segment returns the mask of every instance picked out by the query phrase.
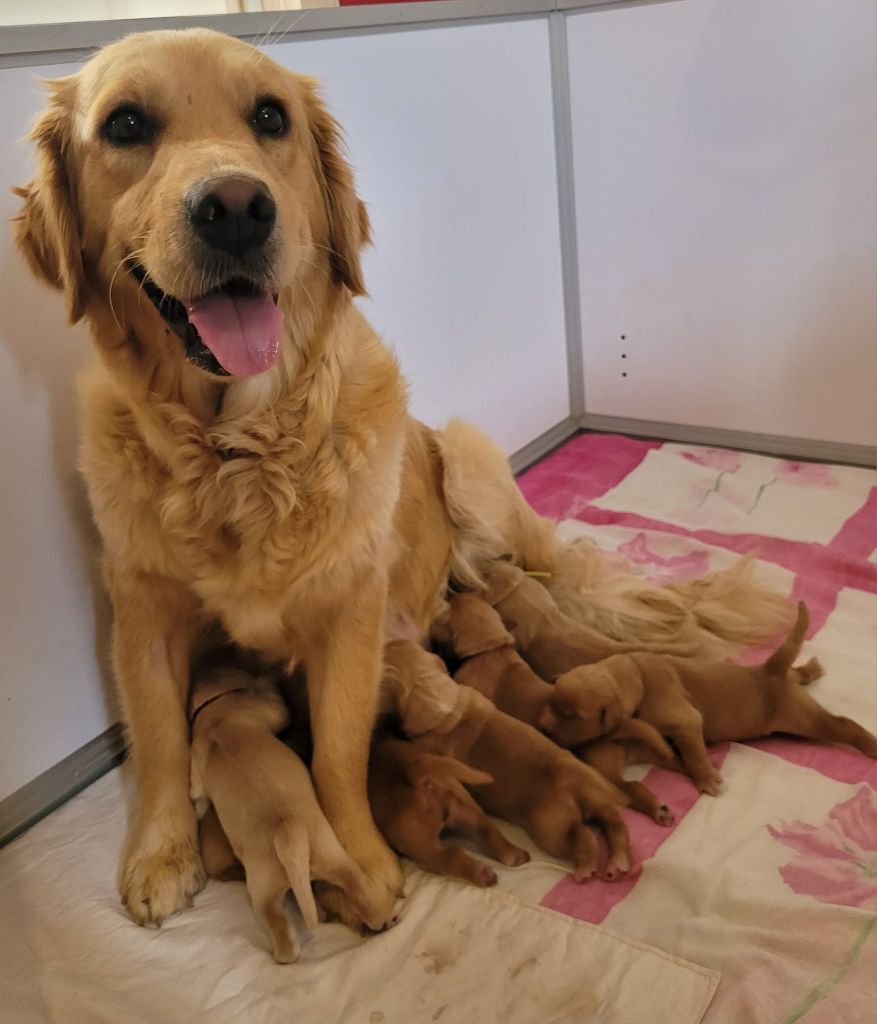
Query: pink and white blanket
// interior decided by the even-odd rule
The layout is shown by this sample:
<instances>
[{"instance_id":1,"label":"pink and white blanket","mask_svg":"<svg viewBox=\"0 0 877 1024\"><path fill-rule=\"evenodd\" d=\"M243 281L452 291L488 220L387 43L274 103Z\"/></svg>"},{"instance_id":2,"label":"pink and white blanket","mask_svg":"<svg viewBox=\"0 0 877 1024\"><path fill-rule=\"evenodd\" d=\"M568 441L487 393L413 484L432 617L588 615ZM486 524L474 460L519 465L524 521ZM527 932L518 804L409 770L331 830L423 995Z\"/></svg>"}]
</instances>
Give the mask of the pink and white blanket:
<instances>
[{"instance_id":1,"label":"pink and white blanket","mask_svg":"<svg viewBox=\"0 0 877 1024\"><path fill-rule=\"evenodd\" d=\"M136 1024L258 1024L293 1019L304 1024L499 1024L794 1024L859 1024L872 1018L877 1002L877 786L875 763L856 752L779 738L714 748L726 782L719 797L698 796L687 779L652 768L647 781L677 813L676 826L665 830L639 814L627 814L639 870L625 882L573 884L564 865L536 851L516 829L503 828L534 853L530 865L498 871L500 884L490 892L409 870L408 898L398 926L365 941L338 925L321 925L295 965L275 966L240 884L210 883L191 909L156 931L134 927L119 905L113 881L125 822L124 772L113 771L0 853L0 1018L18 1024ZM877 477L866 470L791 462L733 452L584 434L526 473L521 485L534 507L561 520L564 535L587 535L652 579L678 579L723 567L740 553L756 550L764 579L808 602L813 619L806 654L818 654L828 673L812 690L821 703L874 729L877 712Z\"/></svg>"},{"instance_id":2,"label":"pink and white blanket","mask_svg":"<svg viewBox=\"0 0 877 1024\"><path fill-rule=\"evenodd\" d=\"M777 737L750 744L724 744L712 750L726 782L718 798L699 796L685 778L654 768L647 782L678 815L669 831L634 813L628 814L633 844L643 866L638 876L617 885L597 881L582 887L564 877L541 897L541 904L718 970L723 980L704 1020L718 1024L844 1024L872 1018L877 999L877 763L855 751ZM737 554L755 550L765 579L808 603L812 619L806 653L818 655L828 671L812 692L829 710L851 716L873 731L877 723L877 493L874 473L861 469L786 461L731 451L582 434L525 474L520 484L537 510L561 520L565 536L587 535L652 579L680 579L724 567Z\"/></svg>"}]
</instances>

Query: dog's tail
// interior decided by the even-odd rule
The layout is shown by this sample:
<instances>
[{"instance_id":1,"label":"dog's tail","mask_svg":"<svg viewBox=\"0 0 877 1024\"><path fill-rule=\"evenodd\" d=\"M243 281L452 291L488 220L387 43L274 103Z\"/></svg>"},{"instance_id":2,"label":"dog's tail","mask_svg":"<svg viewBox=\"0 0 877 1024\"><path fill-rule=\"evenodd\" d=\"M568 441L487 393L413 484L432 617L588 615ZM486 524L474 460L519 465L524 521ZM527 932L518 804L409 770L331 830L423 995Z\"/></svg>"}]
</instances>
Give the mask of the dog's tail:
<instances>
[{"instance_id":1,"label":"dog's tail","mask_svg":"<svg viewBox=\"0 0 877 1024\"><path fill-rule=\"evenodd\" d=\"M305 923L309 930L315 929L318 923L318 915L311 885L310 860L310 849L307 830L287 821L276 833L274 841L275 851L283 867Z\"/></svg>"},{"instance_id":2,"label":"dog's tail","mask_svg":"<svg viewBox=\"0 0 877 1024\"><path fill-rule=\"evenodd\" d=\"M779 677L784 676L792 666L799 653L811 621L806 604L799 600L797 607L797 616L795 624L788 636L777 650L764 662L763 667L768 675Z\"/></svg>"},{"instance_id":3,"label":"dog's tail","mask_svg":"<svg viewBox=\"0 0 877 1024\"><path fill-rule=\"evenodd\" d=\"M527 568L551 570L560 558L561 546L554 533L554 523L538 515L527 503L514 480L506 456L496 444L474 426L452 419L443 430L434 435L442 461L444 494L447 512L453 528L450 574L453 580L471 589L481 590L484 584L482 574L490 561L508 555Z\"/></svg>"},{"instance_id":4,"label":"dog's tail","mask_svg":"<svg viewBox=\"0 0 877 1024\"><path fill-rule=\"evenodd\" d=\"M446 509L453 529L450 578L467 589L483 590L483 575L492 560L506 556L525 569L546 574L540 578L563 612L611 637L683 654L725 652L730 647L762 642L789 623L789 600L754 579L754 558L746 556L726 570L711 573L701 578L659 586L646 581L619 558L603 553L586 540L562 544L552 521L537 514L526 502L513 477L506 457L497 445L471 425L455 420L433 436L441 458Z\"/></svg>"}]
</instances>

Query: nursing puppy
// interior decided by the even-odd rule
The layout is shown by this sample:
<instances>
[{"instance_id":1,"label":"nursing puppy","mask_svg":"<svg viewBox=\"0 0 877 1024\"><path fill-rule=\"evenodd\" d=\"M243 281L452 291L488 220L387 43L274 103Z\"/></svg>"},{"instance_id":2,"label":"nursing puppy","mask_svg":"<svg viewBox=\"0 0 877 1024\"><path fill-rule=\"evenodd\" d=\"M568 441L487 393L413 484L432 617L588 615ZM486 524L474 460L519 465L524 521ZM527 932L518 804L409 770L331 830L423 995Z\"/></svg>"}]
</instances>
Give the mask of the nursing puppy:
<instances>
[{"instance_id":1,"label":"nursing puppy","mask_svg":"<svg viewBox=\"0 0 877 1024\"><path fill-rule=\"evenodd\" d=\"M761 666L745 667L711 660L678 658L644 653L615 656L561 680L555 686L552 705L556 720L550 733L563 743L579 743L604 734L616 724L634 713L674 742L685 768L702 792L716 793L722 777L708 761L704 742L741 741L780 732L823 742L849 744L870 757L877 757L877 739L852 719L831 714L802 689L824 673L816 658L794 667L810 621L805 603L799 602L796 625L784 643Z\"/></svg>"},{"instance_id":2,"label":"nursing puppy","mask_svg":"<svg viewBox=\"0 0 877 1024\"><path fill-rule=\"evenodd\" d=\"M549 735L556 734L556 716L552 706L555 687L543 681L527 664L514 647L514 639L504 626L496 610L476 594L456 594L450 600L440 630L456 661L454 681L478 690L501 711ZM609 736L589 743L572 745L576 756L594 767L628 797L631 807L647 815L661 825L671 825L675 819L670 809L642 783L624 779L622 770L629 764L644 760L665 764L673 761L673 751L653 727L637 719L628 718L619 722ZM566 674L571 676L579 672L578 668Z\"/></svg>"},{"instance_id":3,"label":"nursing puppy","mask_svg":"<svg viewBox=\"0 0 877 1024\"><path fill-rule=\"evenodd\" d=\"M484 786L494 782L491 777L449 757L428 753L403 740L387 738L376 741L372 749L369 767L369 796L375 821L392 848L427 871L457 877L482 887L496 885L496 871L456 846L443 846L439 837L446 828L471 833L487 854L506 866L517 866L529 860L528 852L509 842L478 805L463 785Z\"/></svg>"},{"instance_id":4,"label":"nursing puppy","mask_svg":"<svg viewBox=\"0 0 877 1024\"><path fill-rule=\"evenodd\" d=\"M407 640L397 640L387 644L384 687L388 705L400 718L402 730L419 749L455 758L492 777L493 782L478 786L478 801L487 812L520 825L550 855L573 860L575 881L582 881L594 874L598 865L598 844L586 821L594 821L606 835L609 856L602 877L615 880L630 869L629 835L618 809L627 802L624 795L592 769L524 723L501 712L479 692L451 680L441 659Z\"/></svg>"},{"instance_id":5,"label":"nursing puppy","mask_svg":"<svg viewBox=\"0 0 877 1024\"><path fill-rule=\"evenodd\" d=\"M307 768L275 735L288 723L287 710L271 677L256 677L238 668L216 667L195 679L190 702L192 729L191 795L197 806L213 805L218 821L209 821L201 833L207 840L206 860L218 877L240 877L237 862L242 866L254 912L270 933L275 961L289 964L299 956L300 944L284 901L291 888L307 928L315 929L318 919L310 878L320 879L342 889L358 914L376 931L391 922L370 910L363 873L344 850L319 806Z\"/></svg>"},{"instance_id":6,"label":"nursing puppy","mask_svg":"<svg viewBox=\"0 0 877 1024\"><path fill-rule=\"evenodd\" d=\"M549 680L579 665L594 663L616 654L647 649L678 654L689 654L695 649L689 644L661 644L623 643L612 639L562 613L546 588L519 568L507 562L496 561L485 575L486 587L483 596L498 612L524 658L541 677Z\"/></svg>"}]
</instances>

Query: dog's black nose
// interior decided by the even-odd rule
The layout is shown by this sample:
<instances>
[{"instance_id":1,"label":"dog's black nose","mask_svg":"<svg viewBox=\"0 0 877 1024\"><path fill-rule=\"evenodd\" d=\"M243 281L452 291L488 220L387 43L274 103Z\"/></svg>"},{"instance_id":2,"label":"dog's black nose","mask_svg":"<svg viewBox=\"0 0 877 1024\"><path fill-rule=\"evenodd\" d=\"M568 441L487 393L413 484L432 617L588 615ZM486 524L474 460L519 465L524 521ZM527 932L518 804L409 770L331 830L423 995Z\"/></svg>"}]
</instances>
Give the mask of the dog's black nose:
<instances>
[{"instance_id":1,"label":"dog's black nose","mask_svg":"<svg viewBox=\"0 0 877 1024\"><path fill-rule=\"evenodd\" d=\"M199 188L189 202L189 216L195 232L209 246L237 255L242 255L266 242L272 231L276 218L276 205L267 189L261 182L246 177L230 176L214 180Z\"/></svg>"}]
</instances>

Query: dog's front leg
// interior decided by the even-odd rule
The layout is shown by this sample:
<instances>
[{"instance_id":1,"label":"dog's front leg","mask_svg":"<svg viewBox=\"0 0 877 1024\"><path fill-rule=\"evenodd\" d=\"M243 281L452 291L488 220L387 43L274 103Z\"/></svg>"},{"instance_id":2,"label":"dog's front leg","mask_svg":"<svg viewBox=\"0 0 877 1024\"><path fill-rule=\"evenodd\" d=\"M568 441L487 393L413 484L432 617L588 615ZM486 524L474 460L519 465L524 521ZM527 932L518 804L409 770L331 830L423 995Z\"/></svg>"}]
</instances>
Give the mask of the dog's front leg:
<instances>
[{"instance_id":1,"label":"dog's front leg","mask_svg":"<svg viewBox=\"0 0 877 1024\"><path fill-rule=\"evenodd\" d=\"M189 732L185 709L189 679L189 650L198 625L196 606L183 587L157 577L114 572L109 579L114 612L114 662L127 725L131 758L137 782L137 804L120 870L119 887L123 902L138 923L158 925L166 917L184 908L204 884L205 876L198 849L197 821L190 797Z\"/></svg>"},{"instance_id":2,"label":"dog's front leg","mask_svg":"<svg viewBox=\"0 0 877 1024\"><path fill-rule=\"evenodd\" d=\"M403 881L398 862L374 825L367 794L367 771L370 740L376 712L381 671L386 584L383 580L361 580L327 615L317 632L320 638L307 657L307 681L314 748L312 771L321 805L343 846L365 873L371 920L391 921L396 900L402 893ZM357 916L343 906L340 891L326 905L354 925Z\"/></svg>"}]
</instances>

